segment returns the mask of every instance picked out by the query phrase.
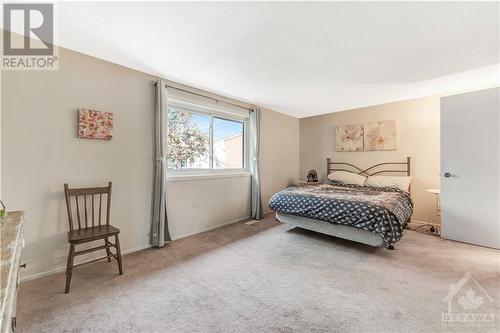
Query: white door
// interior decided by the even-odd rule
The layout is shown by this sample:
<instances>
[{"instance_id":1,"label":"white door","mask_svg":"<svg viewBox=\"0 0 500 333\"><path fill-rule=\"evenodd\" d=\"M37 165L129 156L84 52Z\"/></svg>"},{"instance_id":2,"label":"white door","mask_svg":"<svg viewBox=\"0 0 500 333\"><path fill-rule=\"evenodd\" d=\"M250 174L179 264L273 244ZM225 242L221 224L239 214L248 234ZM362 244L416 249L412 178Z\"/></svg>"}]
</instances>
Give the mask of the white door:
<instances>
[{"instance_id":1,"label":"white door","mask_svg":"<svg viewBox=\"0 0 500 333\"><path fill-rule=\"evenodd\" d=\"M500 248L500 218L499 214L500 198L499 194L500 180L500 166L499 162L500 148L500 88L485 90L441 98L441 210L442 237L449 239L496 248Z\"/></svg>"}]
</instances>

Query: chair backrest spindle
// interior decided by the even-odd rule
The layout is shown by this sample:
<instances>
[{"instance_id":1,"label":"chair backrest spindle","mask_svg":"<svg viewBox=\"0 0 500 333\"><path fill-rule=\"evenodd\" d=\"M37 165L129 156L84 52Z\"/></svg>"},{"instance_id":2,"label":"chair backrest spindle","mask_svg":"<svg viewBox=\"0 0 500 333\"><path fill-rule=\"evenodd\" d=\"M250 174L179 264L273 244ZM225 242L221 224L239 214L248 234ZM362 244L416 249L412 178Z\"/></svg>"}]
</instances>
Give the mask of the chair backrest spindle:
<instances>
[{"instance_id":1,"label":"chair backrest spindle","mask_svg":"<svg viewBox=\"0 0 500 333\"><path fill-rule=\"evenodd\" d=\"M94 194L91 195L92 202L91 206L92 214L92 227L96 226L95 225L94 212Z\"/></svg>"},{"instance_id":2,"label":"chair backrest spindle","mask_svg":"<svg viewBox=\"0 0 500 333\"><path fill-rule=\"evenodd\" d=\"M101 215L102 199L102 194L100 194L99 201L99 226L101 226Z\"/></svg>"},{"instance_id":3,"label":"chair backrest spindle","mask_svg":"<svg viewBox=\"0 0 500 333\"><path fill-rule=\"evenodd\" d=\"M77 215L78 229L81 229L81 222L80 215L79 204L78 195L76 195L75 198L76 201Z\"/></svg>"},{"instance_id":4,"label":"chair backrest spindle","mask_svg":"<svg viewBox=\"0 0 500 333\"><path fill-rule=\"evenodd\" d=\"M85 228L88 228L88 224L87 209L87 195L84 194L83 196L84 198L84 205L85 211L84 209L85 224Z\"/></svg>"},{"instance_id":5,"label":"chair backrest spindle","mask_svg":"<svg viewBox=\"0 0 500 333\"><path fill-rule=\"evenodd\" d=\"M107 204L107 208L106 221L106 225L109 225L110 223L110 210L111 198L112 184L110 181L108 184L109 191L108 189Z\"/></svg>"}]
</instances>

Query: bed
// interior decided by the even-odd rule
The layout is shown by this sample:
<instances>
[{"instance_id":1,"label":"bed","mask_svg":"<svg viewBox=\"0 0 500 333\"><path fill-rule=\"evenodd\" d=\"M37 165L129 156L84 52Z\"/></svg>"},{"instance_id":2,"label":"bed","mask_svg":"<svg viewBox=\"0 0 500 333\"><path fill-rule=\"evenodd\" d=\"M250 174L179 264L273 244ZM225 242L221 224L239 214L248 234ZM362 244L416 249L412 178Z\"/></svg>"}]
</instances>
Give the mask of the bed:
<instances>
[{"instance_id":1,"label":"bed","mask_svg":"<svg viewBox=\"0 0 500 333\"><path fill-rule=\"evenodd\" d=\"M374 246L384 246L392 250L403 235L403 230L412 215L413 207L409 187L407 192L394 187L379 187L337 183L318 184L290 187L272 196L269 202L269 207L275 211L277 220L294 226ZM366 176L373 176L383 174L404 174L410 177L410 157L404 162L387 162L374 165L366 169L360 168L349 163L331 161L327 159L327 175L335 171L347 171Z\"/></svg>"}]
</instances>

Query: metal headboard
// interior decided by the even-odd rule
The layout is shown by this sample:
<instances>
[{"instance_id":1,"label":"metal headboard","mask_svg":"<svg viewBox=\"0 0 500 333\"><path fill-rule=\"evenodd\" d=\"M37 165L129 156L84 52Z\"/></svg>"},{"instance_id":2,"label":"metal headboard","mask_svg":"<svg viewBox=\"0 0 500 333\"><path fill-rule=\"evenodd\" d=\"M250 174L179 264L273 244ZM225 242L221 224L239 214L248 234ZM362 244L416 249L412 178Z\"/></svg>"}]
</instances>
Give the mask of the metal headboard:
<instances>
[{"instance_id":1,"label":"metal headboard","mask_svg":"<svg viewBox=\"0 0 500 333\"><path fill-rule=\"evenodd\" d=\"M365 169L362 169L352 164L343 162L337 162L331 161L331 159L327 157L327 175L334 171L345 171L357 173L357 174L367 176L371 176L384 173L404 173L408 176L410 176L410 162L411 158L407 157L405 162L391 162L379 163ZM395 165L400 165L404 166L403 169L397 170L393 169ZM347 168L351 168L350 170Z\"/></svg>"}]
</instances>

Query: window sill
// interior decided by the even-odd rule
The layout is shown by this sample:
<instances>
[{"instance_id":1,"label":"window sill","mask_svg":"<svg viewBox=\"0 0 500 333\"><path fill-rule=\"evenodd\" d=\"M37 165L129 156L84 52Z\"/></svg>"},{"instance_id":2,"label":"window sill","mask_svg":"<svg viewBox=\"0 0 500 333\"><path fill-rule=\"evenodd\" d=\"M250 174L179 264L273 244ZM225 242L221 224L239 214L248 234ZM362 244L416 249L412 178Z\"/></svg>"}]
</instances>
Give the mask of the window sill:
<instances>
[{"instance_id":1,"label":"window sill","mask_svg":"<svg viewBox=\"0 0 500 333\"><path fill-rule=\"evenodd\" d=\"M167 182L190 181L213 179L231 178L250 177L251 173L247 171L237 171L239 172L209 173L191 173L167 174Z\"/></svg>"}]
</instances>

